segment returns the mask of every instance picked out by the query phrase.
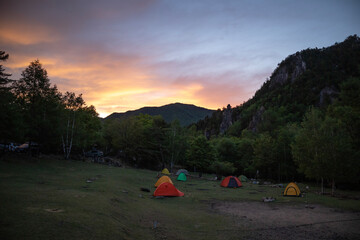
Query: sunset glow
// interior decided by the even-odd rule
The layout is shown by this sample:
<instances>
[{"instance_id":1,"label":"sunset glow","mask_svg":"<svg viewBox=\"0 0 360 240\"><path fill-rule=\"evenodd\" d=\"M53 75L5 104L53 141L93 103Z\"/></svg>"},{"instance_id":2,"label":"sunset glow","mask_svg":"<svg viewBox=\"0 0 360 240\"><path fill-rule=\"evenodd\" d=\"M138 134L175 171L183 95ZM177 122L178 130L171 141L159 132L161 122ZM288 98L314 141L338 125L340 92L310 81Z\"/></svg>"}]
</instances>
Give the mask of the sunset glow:
<instances>
[{"instance_id":1,"label":"sunset glow","mask_svg":"<svg viewBox=\"0 0 360 240\"><path fill-rule=\"evenodd\" d=\"M159 106L176 102L192 104L213 109L221 108L229 104L233 106L239 105L253 96L255 92L283 59L289 55L306 48L325 47L344 40L348 35L359 34L360 28L360 4L356 1L190 1L145 1L60 1L56 2L38 1L15 1L1 2L0 6L2 10L0 32L0 50L5 51L11 56L4 66L14 79L19 79L21 73L34 59L39 59L47 71L52 84L56 84L61 92L71 91L78 94L82 93L87 105L94 105L102 118L114 112L122 112L148 106Z\"/></svg>"}]
</instances>

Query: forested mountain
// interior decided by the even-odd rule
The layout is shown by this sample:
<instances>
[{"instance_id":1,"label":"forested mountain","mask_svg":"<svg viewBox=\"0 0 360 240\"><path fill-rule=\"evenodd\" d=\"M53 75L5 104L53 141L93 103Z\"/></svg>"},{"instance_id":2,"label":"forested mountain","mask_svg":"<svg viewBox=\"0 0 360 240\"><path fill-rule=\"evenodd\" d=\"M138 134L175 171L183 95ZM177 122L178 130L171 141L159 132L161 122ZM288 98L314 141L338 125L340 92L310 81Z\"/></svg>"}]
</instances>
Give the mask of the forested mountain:
<instances>
[{"instance_id":1,"label":"forested mountain","mask_svg":"<svg viewBox=\"0 0 360 240\"><path fill-rule=\"evenodd\" d=\"M186 126L193 123L205 118L207 116L211 115L214 111L206 108L198 107L194 105L178 103L174 103L158 107L144 107L137 110L132 111L128 111L124 113L113 113L104 119L122 119L141 114L147 114L153 116L159 115L163 117L163 118L167 123L171 123L175 119L179 120L179 121L182 126Z\"/></svg>"},{"instance_id":2,"label":"forested mountain","mask_svg":"<svg viewBox=\"0 0 360 240\"><path fill-rule=\"evenodd\" d=\"M277 128L291 122L301 122L306 111L312 106L322 109L326 108L333 103L339 100L341 93L340 89L359 82L360 70L360 40L358 36L354 35L347 38L344 42L338 43L326 48L318 49L306 49L291 55L281 62L268 79L264 83L251 99L239 106L216 111L212 116L200 121L196 124L198 129L206 132L208 137L220 134L227 133L231 135L240 136L242 130L247 129L257 133L266 132L271 132Z\"/></svg>"}]
</instances>

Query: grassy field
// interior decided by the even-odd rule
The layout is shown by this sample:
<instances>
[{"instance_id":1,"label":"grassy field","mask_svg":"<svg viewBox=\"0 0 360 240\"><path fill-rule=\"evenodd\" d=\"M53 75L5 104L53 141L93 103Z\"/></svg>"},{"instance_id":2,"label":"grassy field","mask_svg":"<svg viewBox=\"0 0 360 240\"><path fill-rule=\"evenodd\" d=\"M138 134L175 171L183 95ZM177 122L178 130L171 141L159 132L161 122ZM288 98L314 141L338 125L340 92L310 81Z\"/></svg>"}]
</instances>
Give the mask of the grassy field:
<instances>
[{"instance_id":1,"label":"grassy field","mask_svg":"<svg viewBox=\"0 0 360 240\"><path fill-rule=\"evenodd\" d=\"M224 201L254 201L261 202L263 197L276 197L276 204L304 204L306 200L311 204L321 204L326 206L345 210L360 211L359 200L345 198L341 199L317 194L318 188L311 185L307 198L286 198L281 195L283 188L277 188L266 185L258 185L247 183L240 189L229 189L220 187L220 182L207 180L207 175L201 179L189 177L187 182L177 182L175 176L171 177L176 187L181 191L185 193L185 197L163 198L153 198L154 185L157 180L157 173L153 171L127 168L119 168L77 161L67 161L45 156L39 159L19 159L4 156L0 161L0 233L1 239L205 239L220 239L241 238L239 234L243 229L239 228L234 231L234 218L229 215L221 214L212 209L212 205ZM360 192L341 192L344 196L358 196ZM150 189L151 193L140 191L141 187ZM305 184L299 184L300 189L305 189Z\"/></svg>"}]
</instances>

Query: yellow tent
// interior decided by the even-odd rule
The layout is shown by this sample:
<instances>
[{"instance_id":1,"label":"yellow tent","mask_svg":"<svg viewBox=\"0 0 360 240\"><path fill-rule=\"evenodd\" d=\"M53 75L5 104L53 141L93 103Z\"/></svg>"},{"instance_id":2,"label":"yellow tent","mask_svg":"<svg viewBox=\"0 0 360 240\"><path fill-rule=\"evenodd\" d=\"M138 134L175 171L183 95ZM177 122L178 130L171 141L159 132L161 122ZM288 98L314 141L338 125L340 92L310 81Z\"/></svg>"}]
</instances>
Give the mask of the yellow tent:
<instances>
[{"instance_id":1,"label":"yellow tent","mask_svg":"<svg viewBox=\"0 0 360 240\"><path fill-rule=\"evenodd\" d=\"M160 172L163 174L170 175L170 173L168 169L166 168L165 168Z\"/></svg>"},{"instance_id":2,"label":"yellow tent","mask_svg":"<svg viewBox=\"0 0 360 240\"><path fill-rule=\"evenodd\" d=\"M155 185L155 187L157 187L161 184L165 182L169 182L169 183L173 184L172 180L167 176L163 176L159 178Z\"/></svg>"},{"instance_id":3,"label":"yellow tent","mask_svg":"<svg viewBox=\"0 0 360 240\"><path fill-rule=\"evenodd\" d=\"M301 192L300 191L299 187L293 182L290 182L285 189L284 194L284 196L299 196Z\"/></svg>"}]
</instances>

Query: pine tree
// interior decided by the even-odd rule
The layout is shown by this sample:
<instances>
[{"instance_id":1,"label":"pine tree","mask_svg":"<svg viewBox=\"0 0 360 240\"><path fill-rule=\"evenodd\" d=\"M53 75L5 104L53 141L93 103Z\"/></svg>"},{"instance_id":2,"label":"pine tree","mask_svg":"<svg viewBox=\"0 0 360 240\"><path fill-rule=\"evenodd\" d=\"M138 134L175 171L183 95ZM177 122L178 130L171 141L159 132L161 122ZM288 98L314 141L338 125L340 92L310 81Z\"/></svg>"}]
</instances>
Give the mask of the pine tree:
<instances>
[{"instance_id":1,"label":"pine tree","mask_svg":"<svg viewBox=\"0 0 360 240\"><path fill-rule=\"evenodd\" d=\"M1 64L0 67L0 89L2 89L7 86L5 85L7 84L11 81L8 77L12 75L4 72L5 70ZM5 61L9 58L9 54L5 54L5 51L0 51L0 61Z\"/></svg>"},{"instance_id":2,"label":"pine tree","mask_svg":"<svg viewBox=\"0 0 360 240\"><path fill-rule=\"evenodd\" d=\"M19 140L22 134L21 127L22 124L21 107L17 104L15 95L11 91L8 85L12 80L8 78L12 74L5 73L2 65L0 65L0 126L0 142L4 143L8 143L10 142ZM9 55L4 52L5 51L0 51L0 61L5 61L8 59Z\"/></svg>"},{"instance_id":3,"label":"pine tree","mask_svg":"<svg viewBox=\"0 0 360 240\"><path fill-rule=\"evenodd\" d=\"M24 110L24 117L27 129L26 136L29 141L34 141L48 146L55 145L55 140L59 141L60 137L58 136L60 131L59 125L60 113L59 108L61 103L60 99L61 95L58 91L56 86L51 87L50 80L48 77L47 72L42 66L39 60L34 60L36 61L30 63L30 64L21 74L22 78L13 84L13 90L16 94Z\"/></svg>"}]
</instances>

